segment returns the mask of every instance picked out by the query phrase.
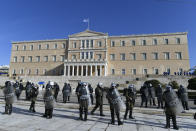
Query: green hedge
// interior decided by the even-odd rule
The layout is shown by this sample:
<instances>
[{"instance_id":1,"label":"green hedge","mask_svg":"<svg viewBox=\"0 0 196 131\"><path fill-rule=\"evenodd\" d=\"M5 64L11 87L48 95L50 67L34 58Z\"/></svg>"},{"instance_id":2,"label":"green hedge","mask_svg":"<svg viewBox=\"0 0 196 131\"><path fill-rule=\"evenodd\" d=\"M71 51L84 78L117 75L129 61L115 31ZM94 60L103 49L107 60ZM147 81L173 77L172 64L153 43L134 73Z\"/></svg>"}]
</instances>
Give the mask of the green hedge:
<instances>
[{"instance_id":1,"label":"green hedge","mask_svg":"<svg viewBox=\"0 0 196 131\"><path fill-rule=\"evenodd\" d=\"M196 78L191 78L193 79L189 79L188 82L189 83L187 88L192 90L196 90Z\"/></svg>"}]
</instances>

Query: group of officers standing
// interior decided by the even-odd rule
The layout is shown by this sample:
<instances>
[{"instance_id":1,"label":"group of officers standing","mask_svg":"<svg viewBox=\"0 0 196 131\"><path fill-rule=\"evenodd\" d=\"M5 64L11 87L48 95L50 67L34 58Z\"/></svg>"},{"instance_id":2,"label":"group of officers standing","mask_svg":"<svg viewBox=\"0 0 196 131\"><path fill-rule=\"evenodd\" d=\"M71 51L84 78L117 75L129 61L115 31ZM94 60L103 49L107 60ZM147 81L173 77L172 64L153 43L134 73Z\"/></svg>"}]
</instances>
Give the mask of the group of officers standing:
<instances>
[{"instance_id":1,"label":"group of officers standing","mask_svg":"<svg viewBox=\"0 0 196 131\"><path fill-rule=\"evenodd\" d=\"M155 89L151 83L143 85L140 90L141 98L141 107L145 102L145 107L148 107L148 101L151 105L156 106L155 100L155 96L157 96L158 106L157 108L164 108L165 113L166 117L166 128L170 128L170 119L172 119L173 124L173 128L178 130L179 129L176 122L176 115L184 110L189 110L188 103L188 97L187 93L186 88L181 85L177 93L173 90L171 85L167 85L165 89L163 89L160 83ZM117 84L111 82L111 86L109 88L103 87L103 83L98 83L95 92L96 103L94 109L90 112L92 116L98 107L100 111L100 116L105 116L103 113L103 104L104 92L106 93L106 97L108 101L110 108L111 116L111 120L110 124L115 124L115 114L119 125L123 124L120 117L120 113L121 109L125 109L124 119L126 119L129 112L129 119L134 119L133 114L133 108L135 104L136 96L137 92L133 84L128 85L128 87L123 89L123 96L125 96L125 104L117 88ZM89 83L85 82L79 82L76 90L76 94L78 98L79 108L79 119L86 121L88 114L88 107L93 105L93 88ZM43 95L45 106L45 111L43 117L50 119L52 118L54 105L57 99L58 93L60 89L58 84L54 82L49 81L46 86ZM15 94L18 99L21 93L20 89L22 89L22 85L19 83L13 83L9 81L6 81L4 90L5 98L5 110L4 114L12 114L12 105L15 99ZM31 104L29 110L35 113L35 102L39 92L39 87L31 82L27 82L26 87L26 99L31 100ZM70 100L71 91L72 91L70 84L65 83L62 90L63 96L63 102L67 103L66 102Z\"/></svg>"}]
</instances>

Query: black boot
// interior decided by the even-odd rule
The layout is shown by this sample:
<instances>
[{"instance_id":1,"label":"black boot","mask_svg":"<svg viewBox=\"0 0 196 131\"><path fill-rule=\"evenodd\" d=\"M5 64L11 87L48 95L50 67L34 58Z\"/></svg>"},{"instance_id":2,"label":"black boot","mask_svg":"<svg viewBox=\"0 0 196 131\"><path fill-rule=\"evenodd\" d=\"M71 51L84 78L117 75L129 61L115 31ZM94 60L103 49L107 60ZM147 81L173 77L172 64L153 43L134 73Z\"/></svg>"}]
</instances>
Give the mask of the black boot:
<instances>
[{"instance_id":1,"label":"black boot","mask_svg":"<svg viewBox=\"0 0 196 131\"><path fill-rule=\"evenodd\" d=\"M127 118L128 111L127 107L125 113L124 117L125 121Z\"/></svg>"},{"instance_id":2,"label":"black boot","mask_svg":"<svg viewBox=\"0 0 196 131\"><path fill-rule=\"evenodd\" d=\"M84 121L87 121L88 110L86 109L85 109L84 113L85 117L84 115Z\"/></svg>"},{"instance_id":3,"label":"black boot","mask_svg":"<svg viewBox=\"0 0 196 131\"><path fill-rule=\"evenodd\" d=\"M177 130L179 129L178 125L177 127L176 116L172 116L173 126L174 129Z\"/></svg>"},{"instance_id":4,"label":"black boot","mask_svg":"<svg viewBox=\"0 0 196 131\"><path fill-rule=\"evenodd\" d=\"M47 109L45 109L45 113L44 113L43 117L47 117Z\"/></svg>"},{"instance_id":5,"label":"black boot","mask_svg":"<svg viewBox=\"0 0 196 131\"><path fill-rule=\"evenodd\" d=\"M53 108L49 110L49 119L51 119L53 115Z\"/></svg>"},{"instance_id":6,"label":"black boot","mask_svg":"<svg viewBox=\"0 0 196 131\"><path fill-rule=\"evenodd\" d=\"M105 116L103 113L103 105L101 103L100 108L100 116Z\"/></svg>"},{"instance_id":7,"label":"black boot","mask_svg":"<svg viewBox=\"0 0 196 131\"><path fill-rule=\"evenodd\" d=\"M7 104L5 104L5 112L2 114L8 114L8 108L9 108Z\"/></svg>"},{"instance_id":8,"label":"black boot","mask_svg":"<svg viewBox=\"0 0 196 131\"><path fill-rule=\"evenodd\" d=\"M196 112L194 115L194 119L196 119Z\"/></svg>"},{"instance_id":9,"label":"black boot","mask_svg":"<svg viewBox=\"0 0 196 131\"><path fill-rule=\"evenodd\" d=\"M83 111L84 110L80 109L80 114L79 119L82 120L83 120L82 113L83 115Z\"/></svg>"},{"instance_id":10,"label":"black boot","mask_svg":"<svg viewBox=\"0 0 196 131\"><path fill-rule=\"evenodd\" d=\"M135 119L134 118L132 115L132 110L130 110L129 118L131 119Z\"/></svg>"},{"instance_id":11,"label":"black boot","mask_svg":"<svg viewBox=\"0 0 196 131\"><path fill-rule=\"evenodd\" d=\"M120 114L118 113L116 113L118 122L118 125L123 125L123 121L122 123L120 119Z\"/></svg>"},{"instance_id":12,"label":"black boot","mask_svg":"<svg viewBox=\"0 0 196 131\"><path fill-rule=\"evenodd\" d=\"M166 124L165 128L170 128L170 116L166 115Z\"/></svg>"},{"instance_id":13,"label":"black boot","mask_svg":"<svg viewBox=\"0 0 196 131\"><path fill-rule=\"evenodd\" d=\"M9 110L8 114L11 115L12 113L12 104L9 105L9 109L8 112Z\"/></svg>"},{"instance_id":14,"label":"black boot","mask_svg":"<svg viewBox=\"0 0 196 131\"><path fill-rule=\"evenodd\" d=\"M111 120L110 124L115 125L115 123L114 112L115 111L111 110Z\"/></svg>"}]
</instances>

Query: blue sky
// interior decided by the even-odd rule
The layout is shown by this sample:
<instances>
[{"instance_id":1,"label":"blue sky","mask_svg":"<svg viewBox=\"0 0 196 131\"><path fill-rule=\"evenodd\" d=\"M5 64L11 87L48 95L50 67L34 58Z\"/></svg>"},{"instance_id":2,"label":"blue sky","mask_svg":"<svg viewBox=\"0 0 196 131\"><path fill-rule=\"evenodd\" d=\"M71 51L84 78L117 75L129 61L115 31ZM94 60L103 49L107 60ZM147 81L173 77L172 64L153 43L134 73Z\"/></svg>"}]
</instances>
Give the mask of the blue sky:
<instances>
[{"instance_id":1,"label":"blue sky","mask_svg":"<svg viewBox=\"0 0 196 131\"><path fill-rule=\"evenodd\" d=\"M82 31L87 28L87 24L82 22L84 18L90 18L90 29L99 32L106 32L110 35L142 34L155 33L178 32L183 32L188 31L188 37L190 61L191 67L196 66L196 16L196 0L0 0L0 47L0 65L9 64L11 51L11 41L35 40L50 39L67 38L68 35Z\"/></svg>"}]
</instances>

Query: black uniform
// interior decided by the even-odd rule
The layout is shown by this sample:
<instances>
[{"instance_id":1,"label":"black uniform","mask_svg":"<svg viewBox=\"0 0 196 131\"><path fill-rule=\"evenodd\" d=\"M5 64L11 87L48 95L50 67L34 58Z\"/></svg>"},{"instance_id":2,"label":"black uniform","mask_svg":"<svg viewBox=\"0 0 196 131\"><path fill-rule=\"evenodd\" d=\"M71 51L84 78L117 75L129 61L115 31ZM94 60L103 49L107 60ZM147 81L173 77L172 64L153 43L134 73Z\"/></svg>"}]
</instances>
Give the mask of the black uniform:
<instances>
[{"instance_id":1,"label":"black uniform","mask_svg":"<svg viewBox=\"0 0 196 131\"><path fill-rule=\"evenodd\" d=\"M90 83L89 85L88 83L88 87L90 92L91 104L93 105L94 100L93 93L93 89Z\"/></svg>"},{"instance_id":2,"label":"black uniform","mask_svg":"<svg viewBox=\"0 0 196 131\"><path fill-rule=\"evenodd\" d=\"M117 86L114 84L113 83L108 91L106 96L108 100L109 106L110 104L111 118L111 124L113 124L114 126L115 122L115 114L116 114L118 122L118 125L122 125L123 123L121 122L120 115L121 101L122 103L118 90L114 88Z\"/></svg>"},{"instance_id":3,"label":"black uniform","mask_svg":"<svg viewBox=\"0 0 196 131\"><path fill-rule=\"evenodd\" d=\"M151 107L152 103L153 101L153 106L156 106L155 101L155 90L153 86L151 85L153 84L149 84L148 86L148 90L149 94L148 97L150 104Z\"/></svg>"},{"instance_id":4,"label":"black uniform","mask_svg":"<svg viewBox=\"0 0 196 131\"><path fill-rule=\"evenodd\" d=\"M26 96L26 100L30 100L30 92L32 85L30 82L27 82L26 87L26 92L25 90Z\"/></svg>"},{"instance_id":5,"label":"black uniform","mask_svg":"<svg viewBox=\"0 0 196 131\"><path fill-rule=\"evenodd\" d=\"M56 83L55 82L54 89L54 97L57 102L57 97L60 89L58 84Z\"/></svg>"},{"instance_id":6,"label":"black uniform","mask_svg":"<svg viewBox=\"0 0 196 131\"><path fill-rule=\"evenodd\" d=\"M17 98L18 101L21 93L20 84L21 83L17 82L13 85L15 89L15 94Z\"/></svg>"},{"instance_id":7,"label":"black uniform","mask_svg":"<svg viewBox=\"0 0 196 131\"><path fill-rule=\"evenodd\" d=\"M141 98L141 106L139 107L143 107L143 103L145 103L145 107L147 107L148 100L148 96L149 92L148 94L148 89L146 85L143 85L140 90Z\"/></svg>"},{"instance_id":8,"label":"black uniform","mask_svg":"<svg viewBox=\"0 0 196 131\"><path fill-rule=\"evenodd\" d=\"M88 85L87 83L81 83L80 89L79 87L78 89L79 101L79 105L80 117L79 115L80 120L82 120L86 121L87 119L88 111L88 107L91 101ZM83 116L84 113L84 118Z\"/></svg>"},{"instance_id":9,"label":"black uniform","mask_svg":"<svg viewBox=\"0 0 196 131\"><path fill-rule=\"evenodd\" d=\"M63 95L63 102L66 103L68 101L70 101L70 95L72 90L70 84L65 83L62 91Z\"/></svg>"},{"instance_id":10,"label":"black uniform","mask_svg":"<svg viewBox=\"0 0 196 131\"><path fill-rule=\"evenodd\" d=\"M158 87L156 89L156 94L158 103L158 107L156 108L161 108L159 107L163 108L163 97L162 99L163 94L163 90L161 86L162 85L158 85Z\"/></svg>"},{"instance_id":11,"label":"black uniform","mask_svg":"<svg viewBox=\"0 0 196 131\"><path fill-rule=\"evenodd\" d=\"M91 112L91 114L94 114L94 111L99 107L100 112L100 116L105 116L103 113L103 95L104 89L98 84L95 90L96 101L96 105L95 106Z\"/></svg>"},{"instance_id":12,"label":"black uniform","mask_svg":"<svg viewBox=\"0 0 196 131\"><path fill-rule=\"evenodd\" d=\"M127 119L128 110L129 112L129 117L130 119L134 119L132 115L133 108L135 103L136 95L136 88L135 90L134 86L129 86L129 87L124 89L123 95L125 96L126 100L126 109L124 117L124 119Z\"/></svg>"},{"instance_id":13,"label":"black uniform","mask_svg":"<svg viewBox=\"0 0 196 131\"><path fill-rule=\"evenodd\" d=\"M78 102L79 104L79 99L80 99L78 91L79 91L79 87L80 88L82 83L80 82L78 82L78 84L76 88L76 92L75 90L77 96Z\"/></svg>"},{"instance_id":14,"label":"black uniform","mask_svg":"<svg viewBox=\"0 0 196 131\"><path fill-rule=\"evenodd\" d=\"M35 102L37 98L39 92L39 88L33 85L32 86L32 87L30 91L30 95L31 103L29 110L33 112L37 112L35 110Z\"/></svg>"},{"instance_id":15,"label":"black uniform","mask_svg":"<svg viewBox=\"0 0 196 131\"><path fill-rule=\"evenodd\" d=\"M11 82L10 81L6 81L5 84L4 92L5 98L5 112L2 114L11 114L12 112L12 105L14 101L15 97L14 88Z\"/></svg>"},{"instance_id":16,"label":"black uniform","mask_svg":"<svg viewBox=\"0 0 196 131\"><path fill-rule=\"evenodd\" d=\"M185 110L189 110L188 101L188 93L186 88L185 90L185 86L184 88L181 84L180 87L178 90L178 96L182 103L182 105L184 109Z\"/></svg>"},{"instance_id":17,"label":"black uniform","mask_svg":"<svg viewBox=\"0 0 196 131\"><path fill-rule=\"evenodd\" d=\"M163 95L163 99L165 102L165 106L164 110L165 108L166 120L166 128L170 128L170 119L172 119L173 124L173 128L178 130L179 129L177 125L176 118L176 113L177 115L179 108L180 110L179 103L179 102L175 92L171 87L166 87L166 91L164 91Z\"/></svg>"}]
</instances>

